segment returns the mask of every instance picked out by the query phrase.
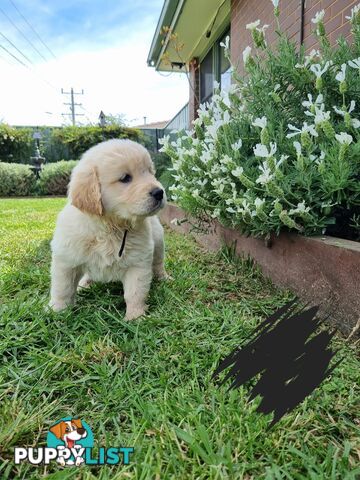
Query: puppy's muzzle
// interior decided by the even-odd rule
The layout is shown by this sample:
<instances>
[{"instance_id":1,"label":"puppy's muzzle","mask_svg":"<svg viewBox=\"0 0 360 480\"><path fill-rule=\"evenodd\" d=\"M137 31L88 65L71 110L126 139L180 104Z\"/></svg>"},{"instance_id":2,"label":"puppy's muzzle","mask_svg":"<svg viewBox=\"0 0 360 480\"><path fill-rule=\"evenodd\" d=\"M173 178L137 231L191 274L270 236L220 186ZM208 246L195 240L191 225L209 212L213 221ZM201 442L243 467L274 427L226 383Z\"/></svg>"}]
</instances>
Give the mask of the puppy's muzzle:
<instances>
[{"instance_id":1,"label":"puppy's muzzle","mask_svg":"<svg viewBox=\"0 0 360 480\"><path fill-rule=\"evenodd\" d=\"M154 188L150 193L150 194L153 198L159 202L161 202L164 196L164 190L160 188Z\"/></svg>"}]
</instances>

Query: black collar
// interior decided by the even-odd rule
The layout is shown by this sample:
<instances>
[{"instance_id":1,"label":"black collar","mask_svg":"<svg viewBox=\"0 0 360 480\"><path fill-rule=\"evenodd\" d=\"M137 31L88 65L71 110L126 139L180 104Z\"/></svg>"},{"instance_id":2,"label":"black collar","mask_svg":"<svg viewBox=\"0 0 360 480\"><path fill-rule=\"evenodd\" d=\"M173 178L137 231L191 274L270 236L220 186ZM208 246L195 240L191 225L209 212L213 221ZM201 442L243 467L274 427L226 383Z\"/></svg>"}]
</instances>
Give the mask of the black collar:
<instances>
[{"instance_id":1,"label":"black collar","mask_svg":"<svg viewBox=\"0 0 360 480\"><path fill-rule=\"evenodd\" d=\"M123 238L119 252L119 257L121 257L123 253L125 246L126 237L128 232L128 230L125 230Z\"/></svg>"}]
</instances>

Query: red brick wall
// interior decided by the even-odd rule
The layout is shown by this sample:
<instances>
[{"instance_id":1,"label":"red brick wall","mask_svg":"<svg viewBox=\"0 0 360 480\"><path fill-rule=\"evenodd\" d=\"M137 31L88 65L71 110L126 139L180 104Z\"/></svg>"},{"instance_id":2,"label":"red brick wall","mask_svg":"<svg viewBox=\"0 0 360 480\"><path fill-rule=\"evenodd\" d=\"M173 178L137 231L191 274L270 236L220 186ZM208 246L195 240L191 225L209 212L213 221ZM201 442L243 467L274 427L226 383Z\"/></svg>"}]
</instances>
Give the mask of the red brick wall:
<instances>
[{"instance_id":1,"label":"red brick wall","mask_svg":"<svg viewBox=\"0 0 360 480\"><path fill-rule=\"evenodd\" d=\"M199 63L197 58L193 58L190 62L189 67L189 117L190 126L192 122L197 116L197 111L199 107L200 87L200 76Z\"/></svg>"},{"instance_id":2,"label":"red brick wall","mask_svg":"<svg viewBox=\"0 0 360 480\"><path fill-rule=\"evenodd\" d=\"M260 19L261 25L266 24L270 24L269 28L266 32L266 37L269 45L276 39L275 28L275 23L273 13L273 6L270 0L231 0L231 53L233 62L241 72L243 63L242 58L242 52L248 45L252 46L252 41L250 32L245 28L247 24ZM315 26L311 22L317 11L325 10L324 24L331 43L334 44L340 33L346 37L350 37L350 26L345 16L349 15L352 7L359 3L359 0L305 0L304 23L304 44L309 51L316 46L317 42L316 37L311 33ZM280 25L282 30L286 32L290 38L299 43L300 39L301 5L301 0L280 0Z\"/></svg>"},{"instance_id":3,"label":"red brick wall","mask_svg":"<svg viewBox=\"0 0 360 480\"><path fill-rule=\"evenodd\" d=\"M269 24L266 34L266 38L269 44L273 43L276 39L275 26L275 21L273 13L273 6L271 0L231 0L231 53L232 61L239 71L242 71L243 63L242 52L248 45L252 46L251 32L245 28L247 24L260 19L261 25ZM311 20L319 10L325 9L324 25L331 43L335 44L337 38L342 35L350 39L350 24L344 17L350 15L351 8L358 4L360 0L305 0L304 19L304 44L308 51L317 46L317 40L312 31L314 27ZM285 31L290 39L300 43L301 7L301 0L280 0L280 24L281 30ZM195 63L190 63L190 80L198 98L199 96L199 66L195 58ZM190 86L189 104L190 122L197 116L198 103L193 90Z\"/></svg>"}]
</instances>

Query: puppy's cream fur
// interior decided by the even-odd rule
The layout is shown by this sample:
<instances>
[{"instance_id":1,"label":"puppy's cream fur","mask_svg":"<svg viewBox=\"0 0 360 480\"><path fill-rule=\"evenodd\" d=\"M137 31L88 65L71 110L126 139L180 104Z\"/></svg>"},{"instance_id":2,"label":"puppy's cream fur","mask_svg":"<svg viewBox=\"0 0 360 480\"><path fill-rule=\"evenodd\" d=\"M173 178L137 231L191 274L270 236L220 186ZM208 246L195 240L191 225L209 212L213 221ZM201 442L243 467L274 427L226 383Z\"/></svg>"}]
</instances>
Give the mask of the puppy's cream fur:
<instances>
[{"instance_id":1,"label":"puppy's cream fur","mask_svg":"<svg viewBox=\"0 0 360 480\"><path fill-rule=\"evenodd\" d=\"M150 156L145 148L138 144L129 140L111 140L96 145L87 151L72 172L68 195L69 201L58 217L54 236L52 241L51 292L50 305L55 311L59 311L73 304L77 288L87 286L93 281L106 282L122 280L126 305L126 319L134 319L144 314L146 308L145 304L153 275L158 278L165 278L163 229L156 215L157 211L165 205L165 192L162 200L157 199L150 193L163 188L154 175L154 169ZM119 252L125 230L128 230L123 254L119 258ZM125 175L131 175L131 181L123 183Z\"/></svg>"}]
</instances>

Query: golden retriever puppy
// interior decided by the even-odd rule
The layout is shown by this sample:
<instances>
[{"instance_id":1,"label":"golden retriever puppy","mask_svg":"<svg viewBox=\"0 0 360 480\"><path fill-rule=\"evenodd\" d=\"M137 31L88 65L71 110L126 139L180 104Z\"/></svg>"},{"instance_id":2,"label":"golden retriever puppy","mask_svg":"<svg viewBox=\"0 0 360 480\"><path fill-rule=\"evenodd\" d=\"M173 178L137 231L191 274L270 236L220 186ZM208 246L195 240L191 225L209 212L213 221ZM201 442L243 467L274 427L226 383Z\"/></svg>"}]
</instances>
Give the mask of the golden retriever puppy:
<instances>
[{"instance_id":1,"label":"golden retriever puppy","mask_svg":"<svg viewBox=\"0 0 360 480\"><path fill-rule=\"evenodd\" d=\"M86 287L92 282L122 281L126 306L126 319L131 320L143 315L146 309L146 300L153 276L161 280L167 277L164 267L164 250L163 229L156 214L165 205L166 199L164 189L155 177L154 167L150 155L144 147L132 141L114 139L99 144L87 150L72 173L68 193L69 202L59 214L53 239L51 243L52 253L51 278L51 296L50 305L55 311L59 311L74 303L75 295L78 287Z\"/></svg>"}]
</instances>

